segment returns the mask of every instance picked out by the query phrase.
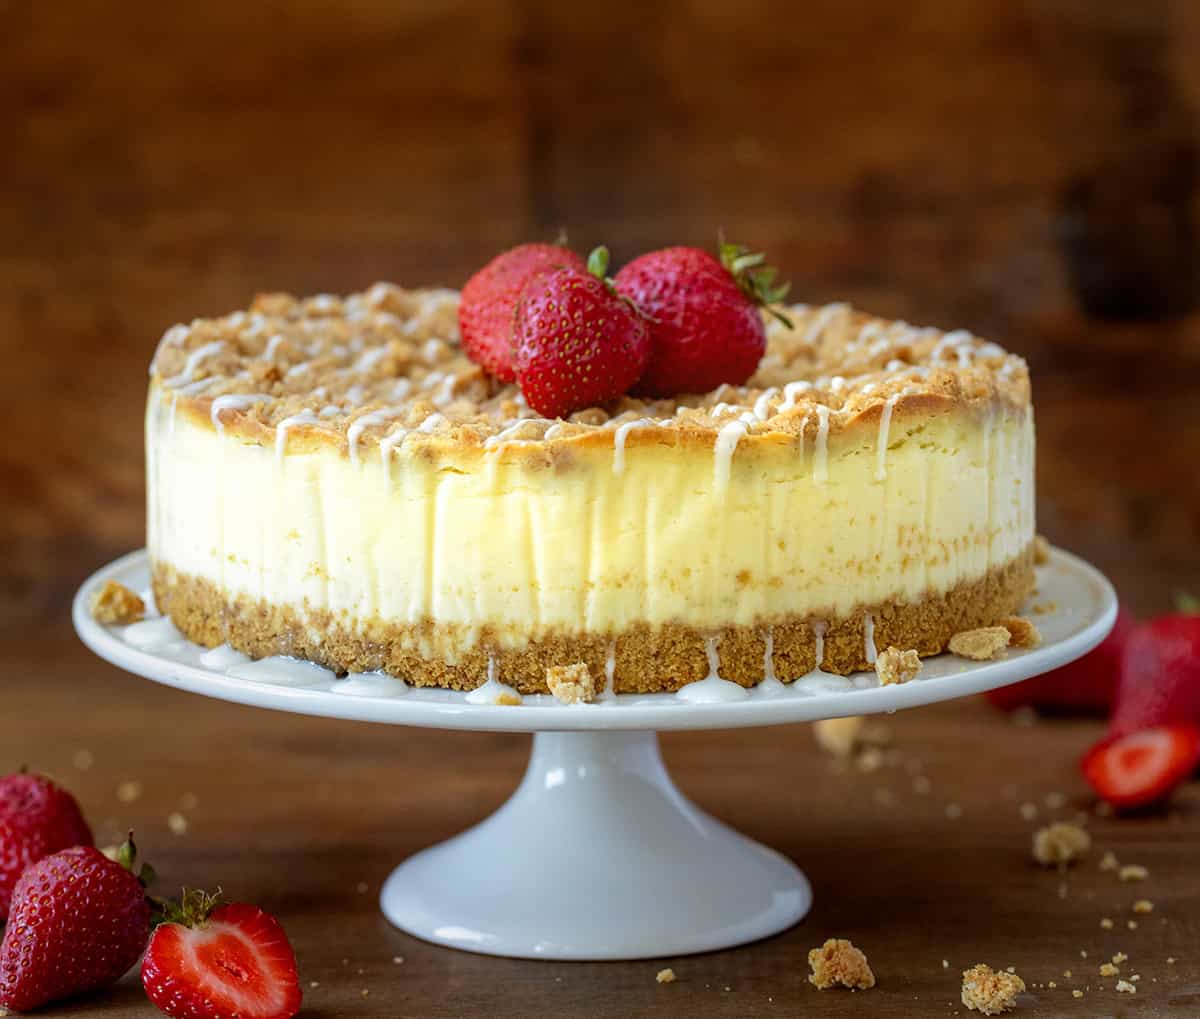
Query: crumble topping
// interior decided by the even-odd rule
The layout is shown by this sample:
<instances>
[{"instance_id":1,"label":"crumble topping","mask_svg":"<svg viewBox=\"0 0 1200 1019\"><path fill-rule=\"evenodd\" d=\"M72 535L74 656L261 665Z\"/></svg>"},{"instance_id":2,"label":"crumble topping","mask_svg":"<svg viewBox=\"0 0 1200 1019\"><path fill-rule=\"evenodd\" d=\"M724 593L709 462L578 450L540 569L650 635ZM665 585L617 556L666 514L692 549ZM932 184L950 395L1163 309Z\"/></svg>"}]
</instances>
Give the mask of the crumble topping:
<instances>
[{"instance_id":1,"label":"crumble topping","mask_svg":"<svg viewBox=\"0 0 1200 1019\"><path fill-rule=\"evenodd\" d=\"M712 438L729 422L744 415L750 432L771 431L815 439L822 416L828 432L835 432L850 418L909 396L933 395L977 405L997 400L1023 408L1029 404L1029 375L1025 361L964 331L945 332L877 318L842 305L790 307L791 329L767 316L768 347L756 373L744 386L723 385L710 392L658 401L625 396L604 407L587 408L558 423L536 417L516 386L502 384L468 359L459 345L456 291L441 289L409 290L381 282L360 293L342 297L323 295L302 299L286 294L259 294L248 310L171 327L161 340L150 373L174 394L200 401L206 411L216 397L241 397L220 411L227 423L241 417L271 427L303 413L318 419L295 422L296 427L343 437L357 423L359 440L376 440L396 428L412 429L430 421L429 433L453 433L482 445L489 437L516 442L550 441L645 419L656 429L699 431Z\"/></svg>"},{"instance_id":2,"label":"crumble topping","mask_svg":"<svg viewBox=\"0 0 1200 1019\"><path fill-rule=\"evenodd\" d=\"M868 989L874 986L876 981L865 954L846 939L828 939L821 947L812 949L808 954L808 961L812 971L808 981L821 990L839 987L854 989Z\"/></svg>"},{"instance_id":3,"label":"crumble topping","mask_svg":"<svg viewBox=\"0 0 1200 1019\"><path fill-rule=\"evenodd\" d=\"M1009 632L1011 645L1018 648L1029 649L1038 647L1042 641L1041 633L1030 620L1021 616L1011 616L1003 619L1000 624Z\"/></svg>"},{"instance_id":4,"label":"crumble topping","mask_svg":"<svg viewBox=\"0 0 1200 1019\"><path fill-rule=\"evenodd\" d=\"M963 972L961 1001L967 1008L989 1016L999 1015L1015 1007L1017 995L1025 991L1026 986L1023 980L1012 972L998 972L984 964L979 964Z\"/></svg>"},{"instance_id":5,"label":"crumble topping","mask_svg":"<svg viewBox=\"0 0 1200 1019\"><path fill-rule=\"evenodd\" d=\"M1088 832L1077 824L1066 822L1055 822L1033 833L1033 856L1036 861L1045 866L1064 866L1080 858L1089 852L1091 845L1091 838Z\"/></svg>"},{"instance_id":6,"label":"crumble topping","mask_svg":"<svg viewBox=\"0 0 1200 1019\"><path fill-rule=\"evenodd\" d=\"M917 651L913 649L902 651L894 646L890 646L876 657L875 668L881 685L900 684L914 679L921 669L921 663Z\"/></svg>"},{"instance_id":7,"label":"crumble topping","mask_svg":"<svg viewBox=\"0 0 1200 1019\"><path fill-rule=\"evenodd\" d=\"M951 652L962 657L979 661L995 658L1008 646L1010 639L1009 631L1003 626L990 626L960 632L951 637L948 647Z\"/></svg>"},{"instance_id":8,"label":"crumble topping","mask_svg":"<svg viewBox=\"0 0 1200 1019\"><path fill-rule=\"evenodd\" d=\"M553 666L548 668L546 672L547 685L556 699L565 704L591 703L595 696L595 687L593 679L586 663L580 662L565 666Z\"/></svg>"},{"instance_id":9,"label":"crumble topping","mask_svg":"<svg viewBox=\"0 0 1200 1019\"><path fill-rule=\"evenodd\" d=\"M144 617L145 605L142 599L130 589L114 580L108 579L91 601L91 614L96 621L104 625L127 625L139 621Z\"/></svg>"},{"instance_id":10,"label":"crumble topping","mask_svg":"<svg viewBox=\"0 0 1200 1019\"><path fill-rule=\"evenodd\" d=\"M663 984L674 982L677 978L673 969L669 967L658 971L656 975L656 983Z\"/></svg>"}]
</instances>

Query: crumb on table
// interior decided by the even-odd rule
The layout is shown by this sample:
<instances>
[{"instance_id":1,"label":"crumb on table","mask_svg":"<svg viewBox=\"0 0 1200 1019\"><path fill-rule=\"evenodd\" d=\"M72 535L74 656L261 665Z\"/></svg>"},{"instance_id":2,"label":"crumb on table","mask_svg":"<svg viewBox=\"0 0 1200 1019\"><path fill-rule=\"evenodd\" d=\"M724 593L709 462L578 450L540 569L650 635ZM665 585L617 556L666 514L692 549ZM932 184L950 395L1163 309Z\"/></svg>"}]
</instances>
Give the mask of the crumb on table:
<instances>
[{"instance_id":1,"label":"crumb on table","mask_svg":"<svg viewBox=\"0 0 1200 1019\"><path fill-rule=\"evenodd\" d=\"M116 581L109 579L93 597L91 604L91 614L96 621L104 625L127 625L142 620L145 612L145 604L141 598L130 589Z\"/></svg>"},{"instance_id":2,"label":"crumb on table","mask_svg":"<svg viewBox=\"0 0 1200 1019\"><path fill-rule=\"evenodd\" d=\"M978 964L963 972L961 1002L967 1008L989 1016L999 1015L1014 1008L1016 996L1026 990L1025 982L1013 972L998 972L984 964Z\"/></svg>"},{"instance_id":3,"label":"crumb on table","mask_svg":"<svg viewBox=\"0 0 1200 1019\"><path fill-rule=\"evenodd\" d=\"M589 703L594 699L596 691L594 681L586 663L580 662L565 666L553 666L546 669L547 684L551 692L557 700L565 704Z\"/></svg>"},{"instance_id":4,"label":"crumb on table","mask_svg":"<svg viewBox=\"0 0 1200 1019\"><path fill-rule=\"evenodd\" d=\"M864 723L863 716L850 716L838 718L824 719L814 723L814 737L821 748L839 757L848 757L856 750Z\"/></svg>"},{"instance_id":5,"label":"crumb on table","mask_svg":"<svg viewBox=\"0 0 1200 1019\"><path fill-rule=\"evenodd\" d=\"M1104 853L1099 863L1099 869L1106 871L1118 871L1120 867L1118 859L1110 849Z\"/></svg>"},{"instance_id":6,"label":"crumb on table","mask_svg":"<svg viewBox=\"0 0 1200 1019\"><path fill-rule=\"evenodd\" d=\"M864 953L846 939L834 939L830 938L821 947L812 949L808 954L808 961L812 971L808 981L821 990L837 987L856 989L869 989L875 985L875 978Z\"/></svg>"},{"instance_id":7,"label":"crumb on table","mask_svg":"<svg viewBox=\"0 0 1200 1019\"><path fill-rule=\"evenodd\" d=\"M1091 837L1085 829L1075 823L1067 822L1055 822L1036 831L1033 836L1033 856L1036 861L1045 866L1055 866L1068 864L1086 855L1091 847Z\"/></svg>"},{"instance_id":8,"label":"crumb on table","mask_svg":"<svg viewBox=\"0 0 1200 1019\"><path fill-rule=\"evenodd\" d=\"M1011 645L1018 648L1029 649L1038 647L1042 642L1042 636L1036 626L1027 617L1017 616L1011 616L1003 619L1000 624L1009 632Z\"/></svg>"},{"instance_id":9,"label":"crumb on table","mask_svg":"<svg viewBox=\"0 0 1200 1019\"><path fill-rule=\"evenodd\" d=\"M1136 994L1137 990L1136 985L1126 980L1118 980L1115 988L1118 992L1132 994Z\"/></svg>"},{"instance_id":10,"label":"crumb on table","mask_svg":"<svg viewBox=\"0 0 1200 1019\"><path fill-rule=\"evenodd\" d=\"M1099 974L1104 977L1108 977L1117 976L1120 972L1119 968L1116 964L1109 962L1105 962L1100 965L1099 970Z\"/></svg>"},{"instance_id":11,"label":"crumb on table","mask_svg":"<svg viewBox=\"0 0 1200 1019\"><path fill-rule=\"evenodd\" d=\"M917 650L911 649L902 651L894 646L890 646L876 656L875 669L881 685L901 684L914 679L922 668Z\"/></svg>"},{"instance_id":12,"label":"crumb on table","mask_svg":"<svg viewBox=\"0 0 1200 1019\"><path fill-rule=\"evenodd\" d=\"M656 982L661 984L674 982L677 978L673 969L669 967L658 971L656 975Z\"/></svg>"},{"instance_id":13,"label":"crumb on table","mask_svg":"<svg viewBox=\"0 0 1200 1019\"><path fill-rule=\"evenodd\" d=\"M1141 865L1135 864L1129 864L1120 866L1118 873L1119 880L1123 882L1144 880L1149 876L1149 872L1147 868Z\"/></svg>"},{"instance_id":14,"label":"crumb on table","mask_svg":"<svg viewBox=\"0 0 1200 1019\"><path fill-rule=\"evenodd\" d=\"M952 653L973 660L980 661L994 658L1007 647L1010 641L1009 631L1003 626L991 626L978 628L960 632L951 637L948 647Z\"/></svg>"}]
</instances>

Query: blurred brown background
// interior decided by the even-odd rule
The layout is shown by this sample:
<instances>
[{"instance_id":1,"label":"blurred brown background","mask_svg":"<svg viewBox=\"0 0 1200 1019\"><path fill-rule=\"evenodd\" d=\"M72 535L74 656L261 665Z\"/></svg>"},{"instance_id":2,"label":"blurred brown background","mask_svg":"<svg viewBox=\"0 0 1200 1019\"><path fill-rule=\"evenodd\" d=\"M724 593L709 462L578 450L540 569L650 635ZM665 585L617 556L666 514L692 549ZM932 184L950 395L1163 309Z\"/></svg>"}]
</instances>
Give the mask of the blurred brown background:
<instances>
[{"instance_id":1,"label":"blurred brown background","mask_svg":"<svg viewBox=\"0 0 1200 1019\"><path fill-rule=\"evenodd\" d=\"M0 0L0 479L0 671L6 683L9 750L40 766L66 767L74 747L105 753L113 771L74 775L74 783L111 799L112 780L163 759L162 742L133 734L172 732L176 782L202 783L219 731L224 761L279 783L275 812L229 809L209 819L211 844L174 854L174 869L231 867L227 842L332 852L297 839L297 804L335 754L361 783L392 764L396 744L502 756L490 783L446 817L447 791L430 792L429 827L401 847L382 817L366 832L327 791L325 824L366 854L357 861L374 882L400 854L456 829L499 800L519 765L520 747L494 737L420 735L265 715L163 692L93 661L76 646L66 623L69 597L88 571L143 542L141 417L146 365L159 336L172 322L243 306L257 289L348 292L377 280L458 285L498 248L566 230L577 248L607 241L618 259L667 243L711 244L719 230L771 253L804 301L845 300L917 323L969 328L1025 354L1033 368L1039 432L1041 530L1109 571L1125 600L1142 614L1165 609L1175 588L1200 589L1200 247L1200 4L1189 1L1006 0L800 3L709 0L672 4L318 2L102 3ZM1000 726L963 705L934 711L923 733L952 752L965 724ZM269 902L284 894L272 869L244 861L243 882ZM746 739L713 733L686 745L732 755ZM821 838L797 845L759 821L756 831L811 859ZM238 732L279 753L263 760L239 755ZM161 833L168 792L139 821ZM742 798L710 784L707 794L736 814ZM367 904L365 941L389 936ZM185 707L198 731L173 732ZM113 826L140 816L126 804Z\"/></svg>"}]
</instances>

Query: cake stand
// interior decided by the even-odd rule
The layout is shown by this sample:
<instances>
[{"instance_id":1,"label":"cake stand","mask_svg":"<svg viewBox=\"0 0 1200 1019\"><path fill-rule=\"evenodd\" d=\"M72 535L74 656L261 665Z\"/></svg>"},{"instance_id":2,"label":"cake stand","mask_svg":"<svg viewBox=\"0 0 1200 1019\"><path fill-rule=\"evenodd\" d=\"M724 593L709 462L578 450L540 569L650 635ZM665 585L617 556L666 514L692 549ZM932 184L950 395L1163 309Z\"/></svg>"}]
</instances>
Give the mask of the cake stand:
<instances>
[{"instance_id":1,"label":"cake stand","mask_svg":"<svg viewBox=\"0 0 1200 1019\"><path fill-rule=\"evenodd\" d=\"M367 674L340 679L314 665L281 659L254 663L228 648L207 651L188 642L162 617L125 627L103 627L89 616L90 597L105 580L114 579L139 592L149 587L146 552L134 552L101 569L84 583L74 599L73 620L80 637L95 653L125 670L172 687L239 703L327 717L451 729L533 732L533 753L523 780L511 800L477 826L402 863L381 890L381 910L394 925L422 939L470 951L507 956L561 960L633 959L694 953L740 945L784 930L805 916L813 900L809 883L793 862L723 825L688 801L673 784L659 753L656 731L757 726L886 712L973 694L1040 674L1081 656L1102 640L1114 622L1117 605L1112 587L1093 567L1058 549L1038 572L1039 599L1056 607L1036 620L1045 642L1033 651L1012 650L1003 659L976 664L948 655L927 659L917 680L880 688L873 673L846 678L818 674L793 687L767 684L738 700L694 704L672 694L610 696L588 705L562 705L547 695L526 696L519 706L469 703L460 692L411 688L395 679Z\"/></svg>"}]
</instances>

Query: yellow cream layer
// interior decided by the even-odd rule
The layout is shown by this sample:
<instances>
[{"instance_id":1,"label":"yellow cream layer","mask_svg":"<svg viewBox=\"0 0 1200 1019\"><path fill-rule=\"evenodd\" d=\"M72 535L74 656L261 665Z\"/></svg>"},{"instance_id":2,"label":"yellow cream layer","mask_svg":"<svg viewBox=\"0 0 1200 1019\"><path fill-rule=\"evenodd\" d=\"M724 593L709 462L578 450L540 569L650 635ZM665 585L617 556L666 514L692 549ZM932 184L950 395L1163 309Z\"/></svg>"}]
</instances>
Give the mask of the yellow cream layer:
<instances>
[{"instance_id":1,"label":"yellow cream layer","mask_svg":"<svg viewBox=\"0 0 1200 1019\"><path fill-rule=\"evenodd\" d=\"M678 622L701 628L754 624L794 615L838 619L862 605L914 600L980 577L1018 555L1034 537L1034 435L1032 411L998 408L981 416L958 408L891 421L882 445L874 428L848 429L825 447L740 443L744 429L732 420L709 453L632 441L619 457L612 446L591 446L553 466L501 455L500 449L437 454L417 435L392 451L386 472L374 445L354 459L330 445L291 449L259 445L180 412L153 386L147 413L148 539L151 558L238 594L306 610L329 610L355 622L441 623L494 628L502 644L513 647L546 630L607 633L637 622Z\"/></svg>"}]
</instances>

